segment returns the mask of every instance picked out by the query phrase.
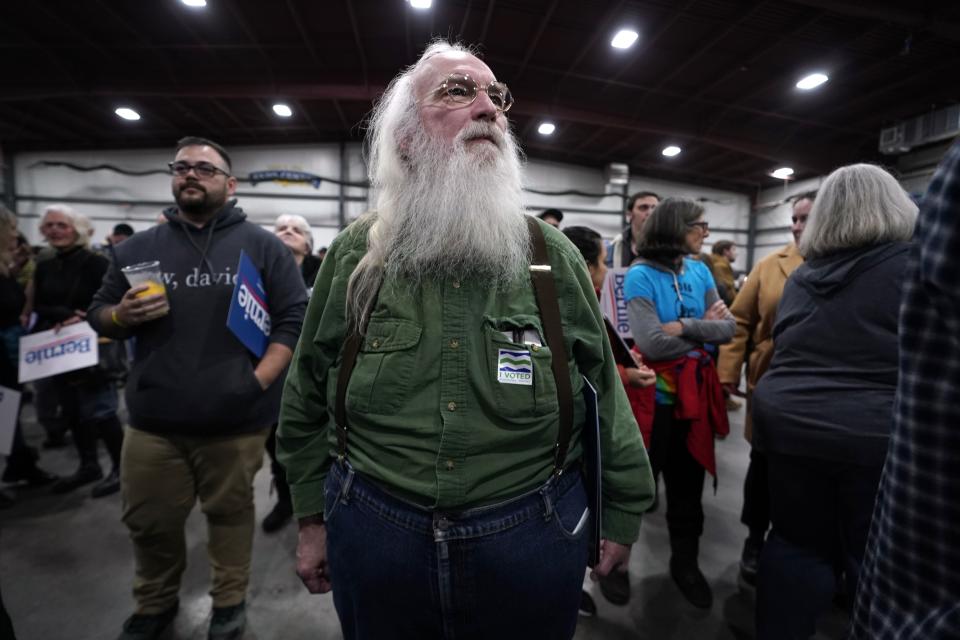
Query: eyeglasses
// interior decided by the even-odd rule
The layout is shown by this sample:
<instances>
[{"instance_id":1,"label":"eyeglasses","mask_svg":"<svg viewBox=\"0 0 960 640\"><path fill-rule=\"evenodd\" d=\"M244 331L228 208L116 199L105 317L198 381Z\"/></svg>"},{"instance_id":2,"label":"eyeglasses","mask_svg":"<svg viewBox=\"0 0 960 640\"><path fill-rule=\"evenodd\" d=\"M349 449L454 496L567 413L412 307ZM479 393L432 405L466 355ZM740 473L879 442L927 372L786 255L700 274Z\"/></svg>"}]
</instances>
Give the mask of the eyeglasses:
<instances>
[{"instance_id":1,"label":"eyeglasses","mask_svg":"<svg viewBox=\"0 0 960 640\"><path fill-rule=\"evenodd\" d=\"M699 227L701 231L705 233L709 230L709 223L706 221L698 221L696 222L688 223L688 227Z\"/></svg>"},{"instance_id":2,"label":"eyeglasses","mask_svg":"<svg viewBox=\"0 0 960 640\"><path fill-rule=\"evenodd\" d=\"M205 162L199 162L193 165L182 161L168 163L168 166L172 175L179 177L186 177L192 169L198 178L209 179L220 173L230 178L230 173L219 168L212 164Z\"/></svg>"},{"instance_id":3,"label":"eyeglasses","mask_svg":"<svg viewBox=\"0 0 960 640\"><path fill-rule=\"evenodd\" d=\"M791 219L792 223L795 224L801 223L803 224L807 223L808 215L804 215L802 216L792 216Z\"/></svg>"},{"instance_id":4,"label":"eyeglasses","mask_svg":"<svg viewBox=\"0 0 960 640\"><path fill-rule=\"evenodd\" d=\"M476 81L467 74L454 73L449 75L435 90L432 95L447 103L466 106L474 102L480 91L485 91L498 112L507 113L514 103L511 92L505 83L496 81L492 82L485 86L478 85Z\"/></svg>"}]
</instances>

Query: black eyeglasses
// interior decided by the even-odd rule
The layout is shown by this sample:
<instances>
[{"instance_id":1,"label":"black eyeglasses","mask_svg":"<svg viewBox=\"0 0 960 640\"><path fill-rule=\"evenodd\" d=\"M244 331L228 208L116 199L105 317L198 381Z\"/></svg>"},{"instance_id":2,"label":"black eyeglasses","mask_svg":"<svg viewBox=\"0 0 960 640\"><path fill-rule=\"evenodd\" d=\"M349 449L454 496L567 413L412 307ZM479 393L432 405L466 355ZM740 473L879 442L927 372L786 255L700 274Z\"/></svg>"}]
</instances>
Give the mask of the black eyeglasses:
<instances>
[{"instance_id":1,"label":"black eyeglasses","mask_svg":"<svg viewBox=\"0 0 960 640\"><path fill-rule=\"evenodd\" d=\"M198 178L209 179L220 173L230 178L230 173L219 168L212 164L205 162L199 162L193 165L182 161L168 163L168 166L172 175L179 177L185 177L192 169Z\"/></svg>"},{"instance_id":2,"label":"black eyeglasses","mask_svg":"<svg viewBox=\"0 0 960 640\"><path fill-rule=\"evenodd\" d=\"M706 221L698 221L696 222L688 223L688 227L699 227L702 232L707 232L709 229L709 223Z\"/></svg>"},{"instance_id":3,"label":"black eyeglasses","mask_svg":"<svg viewBox=\"0 0 960 640\"><path fill-rule=\"evenodd\" d=\"M505 83L496 81L492 82L485 86L481 86L467 74L454 73L449 75L432 94L449 105L460 105L465 106L474 102L480 91L484 91L488 96L497 110L506 113L512 106L514 101L511 92Z\"/></svg>"}]
</instances>

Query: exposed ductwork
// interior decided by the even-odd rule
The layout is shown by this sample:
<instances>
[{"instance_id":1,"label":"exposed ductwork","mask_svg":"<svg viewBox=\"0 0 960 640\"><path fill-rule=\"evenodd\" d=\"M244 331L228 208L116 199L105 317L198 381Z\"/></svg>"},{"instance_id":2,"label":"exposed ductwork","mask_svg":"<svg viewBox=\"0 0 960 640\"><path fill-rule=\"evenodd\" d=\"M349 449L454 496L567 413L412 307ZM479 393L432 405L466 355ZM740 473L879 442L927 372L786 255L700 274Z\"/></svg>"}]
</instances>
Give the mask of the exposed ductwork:
<instances>
[{"instance_id":1,"label":"exposed ductwork","mask_svg":"<svg viewBox=\"0 0 960 640\"><path fill-rule=\"evenodd\" d=\"M892 127L881 130L879 142L879 151L884 154L893 155L904 153L916 147L951 138L960 135L960 103L928 113L902 122Z\"/></svg>"}]
</instances>

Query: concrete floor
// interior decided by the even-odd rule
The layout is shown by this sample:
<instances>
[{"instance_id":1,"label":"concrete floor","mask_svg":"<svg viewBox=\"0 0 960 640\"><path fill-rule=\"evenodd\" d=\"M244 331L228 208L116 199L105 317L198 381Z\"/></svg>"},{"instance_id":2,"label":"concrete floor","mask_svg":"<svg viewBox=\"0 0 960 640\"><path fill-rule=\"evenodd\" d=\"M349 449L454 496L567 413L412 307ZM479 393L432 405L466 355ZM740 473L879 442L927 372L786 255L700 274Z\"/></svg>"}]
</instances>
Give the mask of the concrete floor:
<instances>
[{"instance_id":1,"label":"concrete floor","mask_svg":"<svg viewBox=\"0 0 960 640\"><path fill-rule=\"evenodd\" d=\"M131 609L132 549L121 521L119 495L93 500L86 488L64 496L53 496L48 489L17 489L18 504L0 512L0 589L20 640L48 639L99 640L115 638ZM625 607L607 604L596 585L584 580L600 610L595 618L580 618L576 640L744 639L753 637L753 595L737 587L738 561L746 529L738 522L749 447L742 437L743 410L731 413L731 436L716 445L720 488L715 496L709 486L704 490L705 533L701 543L701 567L714 589L715 601L711 611L700 611L686 603L668 575L669 547L662 496L660 510L646 517L631 559L632 601ZM342 638L330 595L314 596L307 593L294 573L296 529L293 525L270 537L257 528L245 640L321 640ZM180 612L166 639L205 639L210 616L209 582L203 519L197 508L187 524L188 567L183 580ZM43 452L41 463L48 470L65 476L77 463L73 447ZM255 481L258 523L273 505L267 463ZM845 619L835 611L822 624L818 639L842 638ZM23 420L28 441L36 447L42 439L41 429L32 421L32 407L26 407ZM105 470L110 466L104 453L101 461Z\"/></svg>"}]
</instances>

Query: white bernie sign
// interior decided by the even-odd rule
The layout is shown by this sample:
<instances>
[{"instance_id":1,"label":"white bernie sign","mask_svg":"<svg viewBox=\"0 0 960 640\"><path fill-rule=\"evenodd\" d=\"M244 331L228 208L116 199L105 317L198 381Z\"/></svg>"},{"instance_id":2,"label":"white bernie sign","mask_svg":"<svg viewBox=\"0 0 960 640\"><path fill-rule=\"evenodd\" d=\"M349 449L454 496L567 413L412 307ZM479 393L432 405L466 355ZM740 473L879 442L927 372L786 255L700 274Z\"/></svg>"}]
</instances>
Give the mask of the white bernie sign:
<instances>
[{"instance_id":1,"label":"white bernie sign","mask_svg":"<svg viewBox=\"0 0 960 640\"><path fill-rule=\"evenodd\" d=\"M88 323L83 322L61 328L58 332L52 330L24 336L20 338L19 367L19 382L22 383L70 371L97 365L99 357L98 351L97 334Z\"/></svg>"}]
</instances>

